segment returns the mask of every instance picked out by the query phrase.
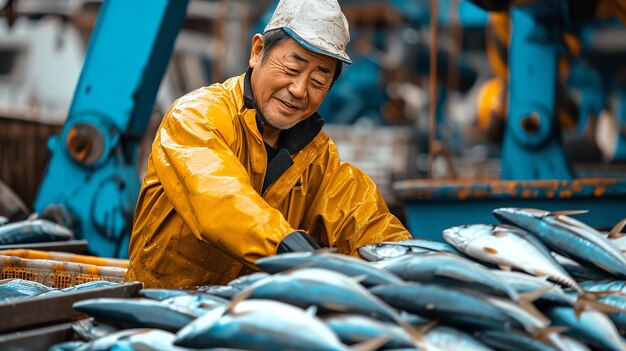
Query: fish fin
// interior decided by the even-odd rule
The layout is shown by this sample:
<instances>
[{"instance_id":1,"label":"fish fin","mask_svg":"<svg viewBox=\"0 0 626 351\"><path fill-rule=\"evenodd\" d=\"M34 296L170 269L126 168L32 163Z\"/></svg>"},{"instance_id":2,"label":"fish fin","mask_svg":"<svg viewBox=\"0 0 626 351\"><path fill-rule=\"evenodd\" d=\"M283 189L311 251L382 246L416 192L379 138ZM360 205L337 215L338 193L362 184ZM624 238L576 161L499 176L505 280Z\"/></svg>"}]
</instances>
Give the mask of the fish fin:
<instances>
[{"instance_id":1,"label":"fish fin","mask_svg":"<svg viewBox=\"0 0 626 351\"><path fill-rule=\"evenodd\" d=\"M39 214L38 212L34 212L27 217L27 221L33 221L39 218Z\"/></svg>"},{"instance_id":2,"label":"fish fin","mask_svg":"<svg viewBox=\"0 0 626 351\"><path fill-rule=\"evenodd\" d=\"M225 312L234 316L235 316L239 315L234 311L234 309L241 301L245 300L252 294L253 290L251 289L246 289L233 297L230 302L227 306Z\"/></svg>"},{"instance_id":3,"label":"fish fin","mask_svg":"<svg viewBox=\"0 0 626 351\"><path fill-rule=\"evenodd\" d=\"M611 239L615 239L625 236L621 232L624 227L625 225L626 227L626 218L625 218L620 221L620 222L616 224L608 234L608 238Z\"/></svg>"},{"instance_id":4,"label":"fish fin","mask_svg":"<svg viewBox=\"0 0 626 351\"><path fill-rule=\"evenodd\" d=\"M554 288L554 286L549 286L547 287L519 294L519 301L525 303L532 303L541 297Z\"/></svg>"},{"instance_id":5,"label":"fish fin","mask_svg":"<svg viewBox=\"0 0 626 351\"><path fill-rule=\"evenodd\" d=\"M532 338L539 341L544 343L551 344L551 340L548 337L552 334L561 333L566 331L570 329L570 327L564 326L548 326L550 327L540 328L536 329L532 334Z\"/></svg>"},{"instance_id":6,"label":"fish fin","mask_svg":"<svg viewBox=\"0 0 626 351\"><path fill-rule=\"evenodd\" d=\"M512 270L511 266L503 265L498 265L499 269L506 272L511 272Z\"/></svg>"},{"instance_id":7,"label":"fish fin","mask_svg":"<svg viewBox=\"0 0 626 351\"><path fill-rule=\"evenodd\" d=\"M586 292L581 295L577 300L574 307L574 311L577 318L579 318L583 311L588 307L603 313L625 313L626 310L620 308L615 306L609 305L598 300L599 298L615 294L614 292L608 291L603 291L601 292Z\"/></svg>"},{"instance_id":8,"label":"fish fin","mask_svg":"<svg viewBox=\"0 0 626 351\"><path fill-rule=\"evenodd\" d=\"M310 316L313 317L315 317L317 313L317 309L318 309L316 305L312 305L308 307L305 312Z\"/></svg>"},{"instance_id":9,"label":"fish fin","mask_svg":"<svg viewBox=\"0 0 626 351\"><path fill-rule=\"evenodd\" d=\"M570 216L575 215L584 214L589 212L589 210L566 210L562 211L557 211L548 213L547 217L548 216L556 217L561 216Z\"/></svg>"},{"instance_id":10,"label":"fish fin","mask_svg":"<svg viewBox=\"0 0 626 351\"><path fill-rule=\"evenodd\" d=\"M366 273L361 275L359 275L352 277L353 280L358 283L362 283L367 277Z\"/></svg>"},{"instance_id":11,"label":"fish fin","mask_svg":"<svg viewBox=\"0 0 626 351\"><path fill-rule=\"evenodd\" d=\"M438 324L439 320L435 319L428 322L418 327L413 326L404 320L400 319L397 322L411 337L415 342L419 342L423 340L423 336L431 329Z\"/></svg>"},{"instance_id":12,"label":"fish fin","mask_svg":"<svg viewBox=\"0 0 626 351\"><path fill-rule=\"evenodd\" d=\"M377 350L388 342L390 338L383 336L379 336L362 342L357 344L350 347L349 350L354 351L372 351Z\"/></svg>"},{"instance_id":13,"label":"fish fin","mask_svg":"<svg viewBox=\"0 0 626 351\"><path fill-rule=\"evenodd\" d=\"M489 254L497 254L498 252L495 248L489 247L487 247L487 246L483 248L484 251Z\"/></svg>"}]
</instances>

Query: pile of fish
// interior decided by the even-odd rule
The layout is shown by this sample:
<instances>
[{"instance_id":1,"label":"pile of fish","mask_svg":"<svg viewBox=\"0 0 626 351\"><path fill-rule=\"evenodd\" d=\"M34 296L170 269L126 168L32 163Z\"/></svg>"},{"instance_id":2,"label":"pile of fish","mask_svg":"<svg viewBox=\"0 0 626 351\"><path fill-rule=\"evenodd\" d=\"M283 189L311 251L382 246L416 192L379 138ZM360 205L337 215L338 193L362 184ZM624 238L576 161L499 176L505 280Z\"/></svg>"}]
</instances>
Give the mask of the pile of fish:
<instances>
[{"instance_id":1,"label":"pile of fish","mask_svg":"<svg viewBox=\"0 0 626 351\"><path fill-rule=\"evenodd\" d=\"M67 241L73 239L74 235L72 231L66 227L46 219L33 217L26 220L10 222L4 217L0 217L0 245L9 245L63 241Z\"/></svg>"},{"instance_id":2,"label":"pile of fish","mask_svg":"<svg viewBox=\"0 0 626 351\"><path fill-rule=\"evenodd\" d=\"M22 300L27 298L48 296L73 292L102 287L123 284L119 283L106 281L93 281L61 289L53 288L38 282L20 279L5 279L0 281L0 303L14 302L18 300Z\"/></svg>"},{"instance_id":3,"label":"pile of fish","mask_svg":"<svg viewBox=\"0 0 626 351\"><path fill-rule=\"evenodd\" d=\"M626 260L616 241L624 223L620 223L610 234L602 233L568 216L573 212L553 213L531 209L502 208L493 211L502 225L469 225L450 228L442 232L446 243L418 240L367 245L359 249L363 260L326 251L282 254L258 260L257 265L263 272L241 277L224 286L206 286L193 289L142 289L141 298L129 299L100 298L76 302L74 308L92 317L76 323L74 329L82 340L55 345L51 350L189 350L193 349L278 350L513 350L523 351L586 350L626 350L622 335L626 332Z\"/></svg>"}]
</instances>

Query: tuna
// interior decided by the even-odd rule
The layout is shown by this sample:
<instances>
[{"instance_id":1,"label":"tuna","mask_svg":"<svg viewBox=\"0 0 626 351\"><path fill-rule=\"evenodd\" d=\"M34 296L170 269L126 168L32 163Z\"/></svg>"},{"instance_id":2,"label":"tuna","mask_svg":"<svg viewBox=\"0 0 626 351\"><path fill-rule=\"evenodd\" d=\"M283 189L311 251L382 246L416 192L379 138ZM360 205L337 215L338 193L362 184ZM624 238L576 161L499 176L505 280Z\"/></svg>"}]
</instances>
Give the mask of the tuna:
<instances>
[{"instance_id":1,"label":"tuna","mask_svg":"<svg viewBox=\"0 0 626 351\"><path fill-rule=\"evenodd\" d=\"M384 284L395 284L403 282L399 278L386 271L375 267L362 260L350 256L326 252L306 252L304 253L290 253L266 257L259 259L256 263L257 266L268 273L278 273L302 266L313 268L321 268L337 272L352 277L358 277L362 285L369 287Z\"/></svg>"},{"instance_id":2,"label":"tuna","mask_svg":"<svg viewBox=\"0 0 626 351\"><path fill-rule=\"evenodd\" d=\"M315 306L319 309L320 313L354 313L389 321L397 321L401 318L395 311L372 294L352 278L336 272L319 268L303 268L284 274L277 274L254 284L242 293L247 295L251 299L266 299L279 301L303 308Z\"/></svg>"},{"instance_id":3,"label":"tuna","mask_svg":"<svg viewBox=\"0 0 626 351\"><path fill-rule=\"evenodd\" d=\"M456 255L442 252L424 255L408 255L406 259L399 260L386 266L385 269L407 281L426 282L433 282L458 287L465 287L480 291L489 294L493 294L501 296L507 296L513 299L517 299L517 294L513 288L498 279L496 279L490 270L479 264Z\"/></svg>"},{"instance_id":4,"label":"tuna","mask_svg":"<svg viewBox=\"0 0 626 351\"><path fill-rule=\"evenodd\" d=\"M501 221L523 228L537 237L552 250L571 258L578 262L610 273L619 277L626 277L626 258L619 249L613 246L609 240L605 238L596 230L579 221L565 215L577 212L550 212L534 209L502 208L493 211L495 216Z\"/></svg>"},{"instance_id":5,"label":"tuna","mask_svg":"<svg viewBox=\"0 0 626 351\"><path fill-rule=\"evenodd\" d=\"M165 304L149 299L138 298L134 299L108 298L98 298L85 300L74 303L73 307L78 311L85 313L95 318L97 321L121 328L156 328L176 332L199 316L189 309L171 304Z\"/></svg>"},{"instance_id":6,"label":"tuna","mask_svg":"<svg viewBox=\"0 0 626 351\"><path fill-rule=\"evenodd\" d=\"M543 243L533 236L523 230L507 225L494 225L477 224L454 227L444 230L443 238L449 243L465 254L478 260L497 265L506 269L516 269L537 276L546 276L553 281L580 290L573 278L557 263Z\"/></svg>"}]
</instances>

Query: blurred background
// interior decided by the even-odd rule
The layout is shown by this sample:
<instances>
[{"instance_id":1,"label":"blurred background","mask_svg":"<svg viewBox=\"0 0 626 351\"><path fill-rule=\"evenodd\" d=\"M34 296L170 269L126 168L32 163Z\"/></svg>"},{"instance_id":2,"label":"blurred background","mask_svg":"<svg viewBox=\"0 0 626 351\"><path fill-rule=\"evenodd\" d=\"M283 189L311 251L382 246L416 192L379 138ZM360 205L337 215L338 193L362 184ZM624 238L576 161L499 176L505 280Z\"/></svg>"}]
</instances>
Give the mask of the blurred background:
<instances>
[{"instance_id":1,"label":"blurred background","mask_svg":"<svg viewBox=\"0 0 626 351\"><path fill-rule=\"evenodd\" d=\"M440 195L462 199L478 194L488 198L496 188L491 181L547 180L566 181L582 178L621 179L624 172L622 142L626 117L626 29L623 23L624 7L619 0L577 1L547 1L514 11L509 1L423 0L339 0L352 30L349 53L354 63L346 67L319 110L327 123L324 128L337 144L342 159L363 169L375 180L393 212L405 222L412 200L432 200ZM61 134L85 60L87 46L103 2L88 0L0 0L3 15L0 19L0 180L5 194L12 192L15 198L0 200L4 213L14 220L22 219L38 209L34 205L50 158L49 137ZM246 70L252 36L263 29L278 1L190 0L145 131L141 133L135 167L140 179L157 125L172 102L189 91L241 74ZM560 197L561 188L547 189L544 183L515 187L510 192L528 195L537 192L545 198ZM532 108L521 117L515 115L516 108L529 106L527 101L548 96L549 107ZM589 190L590 183L576 183L573 190L599 195L597 186ZM508 115L521 118L516 125L525 136L507 126ZM513 34L511 23L519 23L518 28L531 28L529 33ZM622 183L611 181L621 202ZM544 80L528 82L534 73ZM401 182L424 179L430 183ZM518 146L503 146L518 139ZM127 201L132 209L135 201L131 196ZM456 186L470 182L471 188ZM56 187L70 186L59 181ZM136 26L143 25L139 15ZM534 167L531 162L544 159Z\"/></svg>"}]
</instances>

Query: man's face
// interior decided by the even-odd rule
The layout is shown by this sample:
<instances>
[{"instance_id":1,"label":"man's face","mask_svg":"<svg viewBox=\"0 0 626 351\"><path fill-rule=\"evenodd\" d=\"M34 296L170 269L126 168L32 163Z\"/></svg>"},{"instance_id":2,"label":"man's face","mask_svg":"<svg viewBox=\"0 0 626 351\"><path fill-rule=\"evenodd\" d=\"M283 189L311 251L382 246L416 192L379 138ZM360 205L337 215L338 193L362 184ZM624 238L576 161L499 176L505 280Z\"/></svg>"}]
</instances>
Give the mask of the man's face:
<instances>
[{"instance_id":1,"label":"man's face","mask_svg":"<svg viewBox=\"0 0 626 351\"><path fill-rule=\"evenodd\" d=\"M251 84L258 107L265 117L267 123L277 129L283 130L288 129L310 116L318 109L330 88L336 66L336 59L331 57L313 52L304 48L291 38L280 43L271 49L265 62L262 61L262 54L263 45L262 36L257 34L253 39L252 51L249 63L252 69Z\"/></svg>"}]
</instances>

